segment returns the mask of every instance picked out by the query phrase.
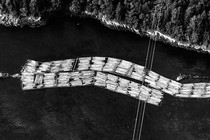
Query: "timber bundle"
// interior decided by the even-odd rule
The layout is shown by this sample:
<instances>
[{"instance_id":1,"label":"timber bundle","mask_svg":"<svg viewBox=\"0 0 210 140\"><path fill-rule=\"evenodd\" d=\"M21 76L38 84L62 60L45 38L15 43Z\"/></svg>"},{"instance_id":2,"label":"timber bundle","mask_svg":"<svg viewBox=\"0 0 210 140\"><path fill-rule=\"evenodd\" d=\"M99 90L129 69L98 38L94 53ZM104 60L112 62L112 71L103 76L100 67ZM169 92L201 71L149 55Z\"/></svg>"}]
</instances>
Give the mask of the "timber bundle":
<instances>
[{"instance_id":1,"label":"timber bundle","mask_svg":"<svg viewBox=\"0 0 210 140\"><path fill-rule=\"evenodd\" d=\"M193 83L183 84L170 79L164 77L152 71L147 70L146 68L140 65L124 60L114 58L106 57L81 57L81 58L61 60L58 61L42 62L32 60L28 60L21 70L22 89L25 90L39 89L44 88L65 87L86 86L91 85L104 88L115 92L125 94L138 99L154 105L159 105L163 97L163 93L166 93L176 97L195 98L210 98L210 83Z\"/></svg>"}]
</instances>

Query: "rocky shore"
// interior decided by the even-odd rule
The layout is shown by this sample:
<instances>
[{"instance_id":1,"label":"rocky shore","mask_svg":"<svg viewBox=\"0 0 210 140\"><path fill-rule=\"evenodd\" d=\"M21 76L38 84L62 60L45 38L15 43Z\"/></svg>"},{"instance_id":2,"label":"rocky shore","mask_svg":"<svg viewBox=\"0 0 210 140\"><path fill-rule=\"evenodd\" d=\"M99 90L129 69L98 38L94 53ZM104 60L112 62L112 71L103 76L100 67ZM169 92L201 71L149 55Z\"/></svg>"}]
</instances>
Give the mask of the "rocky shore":
<instances>
[{"instance_id":1,"label":"rocky shore","mask_svg":"<svg viewBox=\"0 0 210 140\"><path fill-rule=\"evenodd\" d=\"M141 30L130 27L130 26L123 23L121 23L115 20L111 20L106 17L106 15L94 15L94 14L87 11L85 11L83 15L84 16L89 16L96 19L101 21L103 25L108 26L106 27L113 28L119 30L125 30L130 31L142 36L147 36L157 41L161 41L165 43L171 44L173 46L183 48L189 50L191 50L203 53L210 53L210 47L209 49L204 45L200 45L192 44L189 42L183 42L176 39L172 37L170 37L170 35L165 34L160 31L156 30Z\"/></svg>"}]
</instances>

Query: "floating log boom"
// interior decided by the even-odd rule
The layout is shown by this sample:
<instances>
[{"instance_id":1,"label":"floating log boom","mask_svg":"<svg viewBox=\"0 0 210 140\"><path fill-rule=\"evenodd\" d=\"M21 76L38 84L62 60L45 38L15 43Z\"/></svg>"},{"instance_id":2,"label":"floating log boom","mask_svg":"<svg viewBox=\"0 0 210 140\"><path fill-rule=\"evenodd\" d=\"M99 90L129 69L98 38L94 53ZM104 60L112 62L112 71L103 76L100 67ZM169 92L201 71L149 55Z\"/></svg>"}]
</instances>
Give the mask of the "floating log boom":
<instances>
[{"instance_id":1,"label":"floating log boom","mask_svg":"<svg viewBox=\"0 0 210 140\"><path fill-rule=\"evenodd\" d=\"M164 93L177 97L184 98L210 98L210 83L191 83L183 84L179 82L169 79L149 70L142 66L128 61L115 58L105 57L81 57L81 58L61 60L57 61L44 62L40 62L32 60L28 60L21 70L22 90L28 90L44 88L59 87L66 87L83 86L90 85L95 86L102 87L109 90L128 95L130 96L154 105L158 105L161 101ZM145 85L141 85L142 82ZM147 85L148 87L144 86Z\"/></svg>"}]
</instances>

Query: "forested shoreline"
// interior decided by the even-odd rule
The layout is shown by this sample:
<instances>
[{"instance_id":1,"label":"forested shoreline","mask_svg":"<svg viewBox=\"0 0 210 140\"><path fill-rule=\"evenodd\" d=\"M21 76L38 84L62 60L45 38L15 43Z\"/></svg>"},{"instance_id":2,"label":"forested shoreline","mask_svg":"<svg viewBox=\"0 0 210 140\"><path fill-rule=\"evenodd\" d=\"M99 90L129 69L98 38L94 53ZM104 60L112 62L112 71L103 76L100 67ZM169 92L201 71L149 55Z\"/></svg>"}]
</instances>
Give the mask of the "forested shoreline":
<instances>
[{"instance_id":1,"label":"forested shoreline","mask_svg":"<svg viewBox=\"0 0 210 140\"><path fill-rule=\"evenodd\" d=\"M86 13L91 13L91 15L100 19L105 16L107 21L114 21L132 29L138 30L140 35L145 36L147 31L158 31L163 34L169 36L179 42L183 44L191 44L188 46L183 46L193 50L200 49L203 51L210 51L210 1L206 0L21 0L23 1L15 0L2 0L0 6L0 23L9 26L25 26L23 25L39 26L45 24L48 18L59 11L59 14L67 15L72 14L80 16ZM176 46L180 46L177 43L171 44Z\"/></svg>"}]
</instances>

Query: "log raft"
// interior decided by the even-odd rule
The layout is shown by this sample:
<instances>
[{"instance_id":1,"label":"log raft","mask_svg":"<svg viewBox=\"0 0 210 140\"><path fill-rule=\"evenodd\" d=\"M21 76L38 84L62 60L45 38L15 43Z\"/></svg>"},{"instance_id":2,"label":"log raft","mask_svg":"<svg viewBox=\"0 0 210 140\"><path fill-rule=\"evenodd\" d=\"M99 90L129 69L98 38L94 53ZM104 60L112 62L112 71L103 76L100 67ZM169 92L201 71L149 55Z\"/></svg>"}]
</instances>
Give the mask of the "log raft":
<instances>
[{"instance_id":1,"label":"log raft","mask_svg":"<svg viewBox=\"0 0 210 140\"><path fill-rule=\"evenodd\" d=\"M44 88L59 87L70 87L91 85L104 88L112 91L128 95L154 105L159 105L163 97L163 93L182 98L210 98L210 83L191 83L183 84L179 82L169 79L154 72L149 70L142 66L128 61L115 58L105 57L80 57L80 58L46 62L41 62L32 60L28 60L21 70L22 89L27 90Z\"/></svg>"}]
</instances>

